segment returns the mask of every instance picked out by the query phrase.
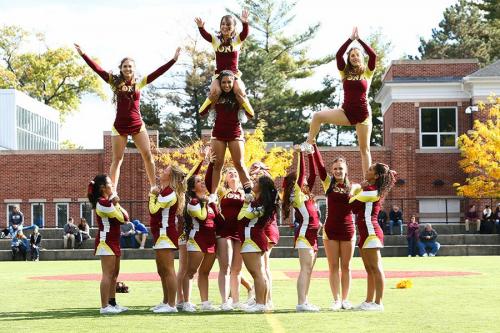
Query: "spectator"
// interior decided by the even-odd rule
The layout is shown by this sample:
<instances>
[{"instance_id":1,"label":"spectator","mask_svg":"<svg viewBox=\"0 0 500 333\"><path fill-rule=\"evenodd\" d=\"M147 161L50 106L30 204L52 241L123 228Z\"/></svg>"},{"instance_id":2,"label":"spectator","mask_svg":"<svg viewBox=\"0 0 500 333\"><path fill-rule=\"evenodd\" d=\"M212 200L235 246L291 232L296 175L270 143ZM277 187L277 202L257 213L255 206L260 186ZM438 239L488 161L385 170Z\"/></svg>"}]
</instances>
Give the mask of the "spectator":
<instances>
[{"instance_id":1,"label":"spectator","mask_svg":"<svg viewBox=\"0 0 500 333\"><path fill-rule=\"evenodd\" d=\"M500 234L500 203L497 203L497 207L496 208L493 216L493 220L495 224L496 229L496 233Z\"/></svg>"},{"instance_id":2,"label":"spectator","mask_svg":"<svg viewBox=\"0 0 500 333\"><path fill-rule=\"evenodd\" d=\"M415 215L412 215L409 223L407 223L407 231L408 253L408 257L413 257L417 256L417 246L419 239L419 225L417 221Z\"/></svg>"},{"instance_id":3,"label":"spectator","mask_svg":"<svg viewBox=\"0 0 500 333\"><path fill-rule=\"evenodd\" d=\"M42 237L40 233L39 232L39 227L35 226L34 230L30 237L30 246L31 260L34 261L39 261L39 254L41 241Z\"/></svg>"},{"instance_id":4,"label":"spectator","mask_svg":"<svg viewBox=\"0 0 500 333\"><path fill-rule=\"evenodd\" d=\"M469 209L466 214L465 223L466 232L469 232L470 227L470 223L475 223L477 228L477 232L479 232L481 223L481 221L478 216L477 209L476 211L476 207L473 203L473 205L470 205Z\"/></svg>"},{"instance_id":5,"label":"spectator","mask_svg":"<svg viewBox=\"0 0 500 333\"><path fill-rule=\"evenodd\" d=\"M78 230L78 234L76 236L76 241L78 248L80 248L85 240L90 239L91 239L90 233L90 229L85 218L81 217L79 224L77 226Z\"/></svg>"},{"instance_id":6,"label":"spectator","mask_svg":"<svg viewBox=\"0 0 500 333\"><path fill-rule=\"evenodd\" d=\"M482 218L480 232L485 234L489 234L493 233L493 214L492 210L489 205L486 205L484 211L483 209Z\"/></svg>"},{"instance_id":7,"label":"spectator","mask_svg":"<svg viewBox=\"0 0 500 333\"><path fill-rule=\"evenodd\" d=\"M24 217L23 213L19 210L19 206L14 204L12 212L9 215L9 224L15 228L13 229L17 229L19 227L17 226L22 226L24 221Z\"/></svg>"},{"instance_id":8,"label":"spectator","mask_svg":"<svg viewBox=\"0 0 500 333\"><path fill-rule=\"evenodd\" d=\"M394 225L396 224L399 226L400 230L400 235L402 235L403 231L403 222L402 213L399 208L398 206L394 205L389 214L389 234L392 235Z\"/></svg>"},{"instance_id":9,"label":"spectator","mask_svg":"<svg viewBox=\"0 0 500 333\"><path fill-rule=\"evenodd\" d=\"M11 244L12 256L12 260L15 260L17 253L21 253L22 256L24 261L26 261L27 250L28 248L28 243L27 239L22 230L22 227L17 227L16 229L12 228L12 237Z\"/></svg>"},{"instance_id":10,"label":"spectator","mask_svg":"<svg viewBox=\"0 0 500 333\"><path fill-rule=\"evenodd\" d=\"M120 245L121 248L136 248L137 244L135 238L135 233L134 225L129 221L125 222L127 223L122 223L120 226L121 230Z\"/></svg>"},{"instance_id":11,"label":"spectator","mask_svg":"<svg viewBox=\"0 0 500 333\"><path fill-rule=\"evenodd\" d=\"M136 234L135 232L135 238L138 244L140 244L140 249L144 249L146 241L148 235L148 231L144 224L143 224L138 220L136 219L132 221L132 225L133 223Z\"/></svg>"},{"instance_id":12,"label":"spectator","mask_svg":"<svg viewBox=\"0 0 500 333\"><path fill-rule=\"evenodd\" d=\"M437 232L433 229L431 224L427 223L424 230L420 234L420 242L418 243L419 249L419 255L424 257L428 256L432 257L436 255L440 247L440 243L436 241L437 236Z\"/></svg>"},{"instance_id":13,"label":"spectator","mask_svg":"<svg viewBox=\"0 0 500 333\"><path fill-rule=\"evenodd\" d=\"M389 232L388 231L387 220L388 217L386 212L384 211L386 210L381 209L378 214L377 221L378 219L378 223L384 232L385 233Z\"/></svg>"},{"instance_id":14,"label":"spectator","mask_svg":"<svg viewBox=\"0 0 500 333\"><path fill-rule=\"evenodd\" d=\"M70 239L71 242L71 248L74 249L75 245L75 239L79 232L77 227L74 223L74 221L72 217L68 218L68 222L64 227L64 236L63 234L64 248L68 248L68 243Z\"/></svg>"}]
</instances>

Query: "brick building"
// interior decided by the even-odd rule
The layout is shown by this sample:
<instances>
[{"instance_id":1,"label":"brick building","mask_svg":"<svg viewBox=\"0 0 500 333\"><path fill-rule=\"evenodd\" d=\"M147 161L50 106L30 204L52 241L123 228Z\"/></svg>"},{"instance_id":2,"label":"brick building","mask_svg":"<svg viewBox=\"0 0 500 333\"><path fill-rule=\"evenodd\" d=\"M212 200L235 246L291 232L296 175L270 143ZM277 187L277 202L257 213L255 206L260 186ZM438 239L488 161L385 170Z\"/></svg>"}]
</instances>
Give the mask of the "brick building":
<instances>
[{"instance_id":1,"label":"brick building","mask_svg":"<svg viewBox=\"0 0 500 333\"><path fill-rule=\"evenodd\" d=\"M460 155L455 138L471 129L473 119L484 119L487 111L471 112L472 107L492 93L500 94L500 61L480 70L477 60L404 60L392 62L384 77L384 82L376 100L382 104L384 127L384 147L372 147L372 160L385 162L398 172L399 181L384 206L396 203L403 207L406 219L410 213L418 213L422 222L457 221L464 210L464 202L457 198L452 183L463 182L465 177L457 165ZM0 211L0 227L5 227L9 209L15 204L20 204L27 224L35 223L48 227L62 226L69 216L85 216L93 223L92 213L86 199L86 185L98 173L107 173L111 162L111 141L110 132L104 132L103 150L55 150L37 151L15 150L0 151L0 203L4 205ZM147 221L147 209L144 201L147 197L148 186L142 159L136 149L127 149L121 169L119 194L131 216ZM343 155L349 162L349 175L352 180L359 182L362 178L358 147L321 147L322 153L327 164L334 156ZM319 183L315 185L320 205L324 207ZM152 141L157 142L157 132L149 131Z\"/></svg>"}]
</instances>

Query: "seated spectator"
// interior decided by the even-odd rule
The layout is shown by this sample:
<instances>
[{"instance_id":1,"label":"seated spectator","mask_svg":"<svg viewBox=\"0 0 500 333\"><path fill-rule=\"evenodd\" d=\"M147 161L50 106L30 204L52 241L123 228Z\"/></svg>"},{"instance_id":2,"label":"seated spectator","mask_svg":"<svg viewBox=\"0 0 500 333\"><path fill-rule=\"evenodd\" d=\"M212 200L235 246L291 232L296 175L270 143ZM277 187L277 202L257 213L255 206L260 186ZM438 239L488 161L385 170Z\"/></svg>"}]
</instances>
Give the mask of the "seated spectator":
<instances>
[{"instance_id":1,"label":"seated spectator","mask_svg":"<svg viewBox=\"0 0 500 333\"><path fill-rule=\"evenodd\" d=\"M144 249L146 241L148 235L148 231L145 225L140 222L140 221L136 219L132 221L132 225L133 223L136 234L135 232L135 237L138 244L140 244L140 249Z\"/></svg>"},{"instance_id":2,"label":"seated spectator","mask_svg":"<svg viewBox=\"0 0 500 333\"><path fill-rule=\"evenodd\" d=\"M437 232L433 229L431 224L427 223L424 230L421 232L419 237L420 241L418 244L419 248L419 255L424 257L428 256L432 257L436 255L440 247L440 243L436 241L437 236Z\"/></svg>"},{"instance_id":3,"label":"seated spectator","mask_svg":"<svg viewBox=\"0 0 500 333\"><path fill-rule=\"evenodd\" d=\"M385 210L381 209L378 214L377 220L379 225L382 229L385 235L388 231L387 220L387 212L386 214Z\"/></svg>"},{"instance_id":4,"label":"seated spectator","mask_svg":"<svg viewBox=\"0 0 500 333\"><path fill-rule=\"evenodd\" d=\"M494 213L493 218L494 224L495 222L496 233L500 234L500 203L497 203L497 206Z\"/></svg>"},{"instance_id":5,"label":"seated spectator","mask_svg":"<svg viewBox=\"0 0 500 333\"><path fill-rule=\"evenodd\" d=\"M403 231L403 222L402 213L399 208L398 206L394 205L389 214L389 234L392 235L393 233L393 228L395 224L399 226L400 230L400 235L402 235Z\"/></svg>"},{"instance_id":6,"label":"seated spectator","mask_svg":"<svg viewBox=\"0 0 500 333\"><path fill-rule=\"evenodd\" d=\"M494 226L493 219L493 214L492 210L489 205L486 205L484 211L483 209L481 224L480 233L485 234L489 234L493 233L493 224Z\"/></svg>"},{"instance_id":7,"label":"seated spectator","mask_svg":"<svg viewBox=\"0 0 500 333\"><path fill-rule=\"evenodd\" d=\"M68 222L64 227L64 233L63 237L64 245L64 249L68 248L68 242L71 241L71 248L74 249L75 245L75 239L79 232L77 227L74 223L74 221L72 217L68 218Z\"/></svg>"},{"instance_id":8,"label":"seated spectator","mask_svg":"<svg viewBox=\"0 0 500 333\"><path fill-rule=\"evenodd\" d=\"M14 204L12 212L9 215L9 223L11 227L12 225L15 230L16 228L17 230L18 226L22 226L24 222L24 217L23 213L19 210L19 206Z\"/></svg>"},{"instance_id":9,"label":"seated spectator","mask_svg":"<svg viewBox=\"0 0 500 333\"><path fill-rule=\"evenodd\" d=\"M17 227L15 230L13 229L11 244L12 256L12 260L15 260L17 254L19 253L22 255L24 262L28 258L26 258L28 246L28 241L22 230L22 227Z\"/></svg>"},{"instance_id":10,"label":"seated spectator","mask_svg":"<svg viewBox=\"0 0 500 333\"><path fill-rule=\"evenodd\" d=\"M35 226L34 230L30 237L30 246L31 260L34 261L39 261L39 257L40 247L42 237L40 233L39 232L39 227Z\"/></svg>"},{"instance_id":11,"label":"seated spectator","mask_svg":"<svg viewBox=\"0 0 500 333\"><path fill-rule=\"evenodd\" d=\"M465 223L466 232L469 232L470 226L471 223L475 223L477 228L477 232L479 232L481 223L481 221L479 218L476 208L477 207L473 204L474 205L470 205L469 209L466 214Z\"/></svg>"},{"instance_id":12,"label":"seated spectator","mask_svg":"<svg viewBox=\"0 0 500 333\"><path fill-rule=\"evenodd\" d=\"M417 255L417 246L419 239L419 224L416 220L416 216L412 215L409 223L407 223L407 231L408 253L408 257L416 257Z\"/></svg>"},{"instance_id":13,"label":"seated spectator","mask_svg":"<svg viewBox=\"0 0 500 333\"><path fill-rule=\"evenodd\" d=\"M77 247L80 248L85 240L90 239L91 239L90 233L90 229L85 218L81 217L79 224L77 226L78 230L78 234L76 235L76 239Z\"/></svg>"},{"instance_id":14,"label":"seated spectator","mask_svg":"<svg viewBox=\"0 0 500 333\"><path fill-rule=\"evenodd\" d=\"M137 248L137 243L135 237L135 231L133 223L129 221L121 224L120 229L121 227L120 247L123 248Z\"/></svg>"}]
</instances>

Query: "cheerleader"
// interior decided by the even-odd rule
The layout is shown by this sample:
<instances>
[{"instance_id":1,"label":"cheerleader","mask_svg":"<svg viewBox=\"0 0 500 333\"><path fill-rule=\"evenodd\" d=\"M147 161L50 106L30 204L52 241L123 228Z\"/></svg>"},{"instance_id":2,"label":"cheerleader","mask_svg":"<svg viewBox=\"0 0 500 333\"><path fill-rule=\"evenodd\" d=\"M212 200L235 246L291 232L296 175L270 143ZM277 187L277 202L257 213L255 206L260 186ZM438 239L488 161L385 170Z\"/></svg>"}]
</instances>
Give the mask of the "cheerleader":
<instances>
[{"instance_id":1,"label":"cheerleader","mask_svg":"<svg viewBox=\"0 0 500 333\"><path fill-rule=\"evenodd\" d=\"M352 209L356 217L356 223L359 233L358 247L367 273L367 292L365 301L358 306L358 310L373 311L383 311L384 307L382 301L384 290L385 279L380 251L383 246L383 232L377 221L378 212L380 212L381 202L391 189L395 182L395 172L389 168L386 164L380 163L374 163L369 168L365 175L366 181L356 194L348 200L352 204Z\"/></svg>"},{"instance_id":2,"label":"cheerleader","mask_svg":"<svg viewBox=\"0 0 500 333\"><path fill-rule=\"evenodd\" d=\"M290 173L284 178L283 185L283 203L282 207L285 219L289 217L291 205L294 209L295 215L295 219L299 224L299 228L295 231L294 240L299 253L300 271L297 283L298 303L296 307L296 311L311 311L315 312L320 311L318 307L308 302L307 297L313 268L316 260L318 248L317 240L320 223L317 209L311 192L314 185L316 174L314 159L312 155L308 154L309 162L309 176L306 182L305 180L305 161L302 153L298 150L298 162L297 171ZM300 148L296 145L295 150Z\"/></svg>"},{"instance_id":3,"label":"cheerleader","mask_svg":"<svg viewBox=\"0 0 500 333\"><path fill-rule=\"evenodd\" d=\"M353 222L351 208L349 204L349 198L352 190L359 189L359 185L351 183L347 176L348 169L346 160L340 156L334 159L331 167L332 175L327 173L323 160L319 151L318 147L314 144L314 157L327 199L327 215L323 231L323 241L328 262L329 268L329 281L332 294L334 299L331 307L333 311L337 311L341 309L350 310L352 306L348 299L351 281L351 260L354 254L355 238L355 228Z\"/></svg>"},{"instance_id":4,"label":"cheerleader","mask_svg":"<svg viewBox=\"0 0 500 333\"><path fill-rule=\"evenodd\" d=\"M119 66L120 72L117 76L104 70L84 52L78 44L75 45L76 50L89 66L107 83L111 86L114 94L113 100L116 105L116 117L112 129L112 160L110 170L110 177L116 191L120 175L120 168L123 161L124 151L127 143L128 135L131 135L133 140L143 159L147 176L152 190L156 190L155 169L154 160L151 153L149 137L140 112L140 91L143 87L152 82L167 71L178 59L180 52L180 48L177 49L173 58L168 62L149 75L139 80L135 77L135 61L128 57L122 59Z\"/></svg>"},{"instance_id":5,"label":"cheerleader","mask_svg":"<svg viewBox=\"0 0 500 333\"><path fill-rule=\"evenodd\" d=\"M360 149L363 173L365 174L371 163L370 142L370 138L372 129L371 112L367 97L371 82L374 74L376 62L376 55L372 48L359 38L357 27L354 27L350 38L341 46L336 55L337 66L343 83L344 96L344 100L341 108L325 110L313 114L308 136L307 140L304 144L304 148L312 154L313 149L312 146L319 131L321 124L326 123L333 124L339 126L355 126ZM349 45L355 40L357 40L369 57L367 66L365 65L363 56L360 49L353 47L347 53L347 65L343 57Z\"/></svg>"},{"instance_id":6,"label":"cheerleader","mask_svg":"<svg viewBox=\"0 0 500 333\"><path fill-rule=\"evenodd\" d=\"M210 188L211 202L217 199L216 193L219 184L224 163L226 149L229 149L232 161L242 183L245 194L250 194L252 185L250 179L248 171L244 163L244 136L241 121L245 122L247 117L253 118L253 113L244 113L244 120L240 119L241 115L239 114L240 104L235 97L234 86L236 82L236 78L232 71L224 70L218 76L222 92L215 105L216 113L215 120L212 132L211 145L211 149L215 156L212 175L211 177L207 177L207 181L211 182ZM208 109L200 114L205 115Z\"/></svg>"},{"instance_id":7,"label":"cheerleader","mask_svg":"<svg viewBox=\"0 0 500 333\"><path fill-rule=\"evenodd\" d=\"M244 9L241 16L241 20L243 27L242 31L237 35L235 30L236 24L236 19L231 15L227 15L223 16L220 22L220 32L215 35L208 33L204 28L205 21L198 17L194 19L201 35L206 41L210 42L215 52L216 68L214 77L210 86L210 92L208 97L199 110L200 114L209 109L210 105L218 99L223 89L220 84L216 79L223 70L229 70L236 76L237 80L234 84L235 93L238 101L248 114L253 114L254 112L246 96L244 83L241 79L242 74L238 68L239 51L243 42L248 37L249 29L248 18L249 14L248 10Z\"/></svg>"},{"instance_id":8,"label":"cheerleader","mask_svg":"<svg viewBox=\"0 0 500 333\"><path fill-rule=\"evenodd\" d=\"M149 211L151 216L150 223L153 240L156 259L157 270L161 280L163 292L163 301L151 310L156 313L163 313L178 312L175 303L176 297L177 283L174 265L174 252L178 247L177 215L183 213L186 187L185 182L185 175L179 167L175 166L169 166L164 169L160 169L160 181L161 191L159 194L153 193L149 193Z\"/></svg>"},{"instance_id":9,"label":"cheerleader","mask_svg":"<svg viewBox=\"0 0 500 333\"><path fill-rule=\"evenodd\" d=\"M100 286L101 303L100 314L114 314L129 310L117 304L115 299L116 287L116 282L120 268L120 258L121 254L120 245L120 225L128 220L128 213L120 206L118 196L113 191L113 185L111 179L106 175L97 175L94 179L88 186L88 198L97 215L98 231L95 241L95 255L100 256L101 260L102 276Z\"/></svg>"},{"instance_id":10,"label":"cheerleader","mask_svg":"<svg viewBox=\"0 0 500 333\"><path fill-rule=\"evenodd\" d=\"M206 195L207 189L201 175L195 174L187 179L187 185L186 200L187 204L184 213L185 224L190 228L187 242L188 262L187 272L183 281L191 280L197 272L198 274L198 285L200 293L201 302L201 310L217 310L208 300L209 275L216 257L216 226L215 219L218 214L218 209L216 203L207 200ZM196 311L194 307L190 309L184 309L187 311L191 310Z\"/></svg>"},{"instance_id":11,"label":"cheerleader","mask_svg":"<svg viewBox=\"0 0 500 333\"><path fill-rule=\"evenodd\" d=\"M245 227L241 237L243 242L241 250L242 257L246 267L254 279L255 291L255 304L243 309L247 312L263 312L270 309L266 306L266 300L268 293L267 288L267 281L262 264L267 250L269 246L269 242L264 230L266 225L270 223L274 215L276 215L278 194L273 181L270 177L262 176L255 182L253 189L255 199L250 202L246 199L244 204L238 215L238 219L244 223Z\"/></svg>"}]
</instances>

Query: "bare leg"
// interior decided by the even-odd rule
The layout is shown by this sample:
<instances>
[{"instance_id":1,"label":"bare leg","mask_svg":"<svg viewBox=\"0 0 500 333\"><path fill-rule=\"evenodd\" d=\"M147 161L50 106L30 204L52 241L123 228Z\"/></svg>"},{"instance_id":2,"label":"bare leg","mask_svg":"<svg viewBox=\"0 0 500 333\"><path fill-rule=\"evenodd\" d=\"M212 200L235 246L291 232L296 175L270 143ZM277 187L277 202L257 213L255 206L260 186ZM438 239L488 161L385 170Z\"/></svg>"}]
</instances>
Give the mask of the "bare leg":
<instances>
[{"instance_id":1,"label":"bare leg","mask_svg":"<svg viewBox=\"0 0 500 333\"><path fill-rule=\"evenodd\" d=\"M341 276L342 300L347 300L349 295L350 285L352 277L351 276L351 272L350 263L354 253L355 243L354 239L350 241L340 241L340 256Z\"/></svg>"},{"instance_id":2,"label":"bare leg","mask_svg":"<svg viewBox=\"0 0 500 333\"><path fill-rule=\"evenodd\" d=\"M205 253L202 261L200 266L198 270L198 285L200 294L200 298L202 302L208 301L209 295L209 274L212 268L216 258L216 253Z\"/></svg>"},{"instance_id":3,"label":"bare leg","mask_svg":"<svg viewBox=\"0 0 500 333\"><path fill-rule=\"evenodd\" d=\"M239 288L241 281L241 272L243 260L240 252L241 248L241 242L233 240L231 240L233 249L232 259L231 263L230 274L230 290L233 302L234 303L240 303L240 298Z\"/></svg>"},{"instance_id":4,"label":"bare leg","mask_svg":"<svg viewBox=\"0 0 500 333\"><path fill-rule=\"evenodd\" d=\"M177 283L174 266L174 251L169 249L161 249L159 250L155 250L156 258L157 269L161 280L163 292L163 303L168 304L173 307L175 306L176 293L177 287Z\"/></svg>"},{"instance_id":5,"label":"bare leg","mask_svg":"<svg viewBox=\"0 0 500 333\"><path fill-rule=\"evenodd\" d=\"M186 282L184 278L187 273L187 252L186 245L179 245L179 266L177 276L177 299L178 303L189 302L190 298L191 286L191 280L188 279Z\"/></svg>"},{"instance_id":6,"label":"bare leg","mask_svg":"<svg viewBox=\"0 0 500 333\"><path fill-rule=\"evenodd\" d=\"M218 79L214 79L211 83L210 88L210 90L208 98L212 101L212 106L217 101L222 91L220 87L220 84Z\"/></svg>"},{"instance_id":7,"label":"bare leg","mask_svg":"<svg viewBox=\"0 0 500 333\"><path fill-rule=\"evenodd\" d=\"M100 284L101 307L104 308L108 305L109 299L111 297L110 293L111 287L112 285L114 289L116 284L112 284L115 267L115 262L117 258L116 256L101 256L101 260L102 276Z\"/></svg>"},{"instance_id":8,"label":"bare leg","mask_svg":"<svg viewBox=\"0 0 500 333\"><path fill-rule=\"evenodd\" d=\"M311 278L313 266L314 265L315 253L313 249L303 249L301 248L297 250L299 251L300 272L297 281L298 305L303 304L307 302L307 291L309 282Z\"/></svg>"},{"instance_id":9,"label":"bare leg","mask_svg":"<svg viewBox=\"0 0 500 333\"><path fill-rule=\"evenodd\" d=\"M250 183L250 179L248 171L245 165L244 158L244 141L232 141L228 143L228 146L234 166L237 171L242 184L243 185Z\"/></svg>"},{"instance_id":10,"label":"bare leg","mask_svg":"<svg viewBox=\"0 0 500 333\"><path fill-rule=\"evenodd\" d=\"M267 302L272 302L272 275L270 267L270 255L272 250L272 246L273 245L269 244L269 250L265 252L263 257L264 261L264 268L265 274L267 281L267 296L266 298Z\"/></svg>"},{"instance_id":11,"label":"bare leg","mask_svg":"<svg viewBox=\"0 0 500 333\"><path fill-rule=\"evenodd\" d=\"M124 151L126 146L127 140L127 136L111 136L112 148L112 160L110 168L110 177L116 191L117 189L120 175L120 171L121 165L123 161Z\"/></svg>"},{"instance_id":12,"label":"bare leg","mask_svg":"<svg viewBox=\"0 0 500 333\"><path fill-rule=\"evenodd\" d=\"M323 241L328 262L329 268L329 279L330 287L332 294L333 298L335 301L339 300L340 292L340 278L339 271L340 249L340 242L336 240L328 240L324 239Z\"/></svg>"},{"instance_id":13,"label":"bare leg","mask_svg":"<svg viewBox=\"0 0 500 333\"><path fill-rule=\"evenodd\" d=\"M111 282L109 294L109 298L115 298L116 290L117 277L118 277L120 269L120 257L113 256L115 257L114 268L112 277Z\"/></svg>"},{"instance_id":14,"label":"bare leg","mask_svg":"<svg viewBox=\"0 0 500 333\"><path fill-rule=\"evenodd\" d=\"M224 160L226 148L226 142L212 139L211 142L211 146L212 150L215 154L215 161L213 166L212 181L211 180L212 188L212 193L216 193L220 180L223 166L224 164Z\"/></svg>"},{"instance_id":15,"label":"bare leg","mask_svg":"<svg viewBox=\"0 0 500 333\"><path fill-rule=\"evenodd\" d=\"M267 283L262 265L262 258L265 253L259 252L261 253L242 253L243 260L247 269L253 277L255 285L256 297L256 304L266 305Z\"/></svg>"},{"instance_id":16,"label":"bare leg","mask_svg":"<svg viewBox=\"0 0 500 333\"><path fill-rule=\"evenodd\" d=\"M311 121L310 126L307 142L311 144L315 143L315 139L319 132L321 124L326 123L343 126L349 126L351 125L343 110L339 108L340 109L330 109L324 110L314 113Z\"/></svg>"},{"instance_id":17,"label":"bare leg","mask_svg":"<svg viewBox=\"0 0 500 333\"><path fill-rule=\"evenodd\" d=\"M370 123L369 125L361 124L356 124L356 131L358 139L358 144L360 149L362 165L363 175L365 175L370 166L372 162L370 148L370 140L372 129L372 124Z\"/></svg>"},{"instance_id":18,"label":"bare leg","mask_svg":"<svg viewBox=\"0 0 500 333\"><path fill-rule=\"evenodd\" d=\"M187 255L188 258L187 263L187 271L184 277L184 280L183 285L187 281L191 281L198 270L200 266L204 256L204 252L189 252L188 250Z\"/></svg>"},{"instance_id":19,"label":"bare leg","mask_svg":"<svg viewBox=\"0 0 500 333\"><path fill-rule=\"evenodd\" d=\"M240 79L236 80L235 80L233 84L233 90L235 94L236 98L240 105L246 102L248 102L247 96L245 90L246 90L244 82Z\"/></svg>"},{"instance_id":20,"label":"bare leg","mask_svg":"<svg viewBox=\"0 0 500 333\"><path fill-rule=\"evenodd\" d=\"M367 290L367 302L369 298L373 301L373 296L375 296L375 303L381 304L383 296L384 291L385 277L382 265L381 255L379 249L362 249L362 257L365 267L369 267L368 278L371 278L371 290Z\"/></svg>"},{"instance_id":21,"label":"bare leg","mask_svg":"<svg viewBox=\"0 0 500 333\"><path fill-rule=\"evenodd\" d=\"M150 186L152 187L156 185L155 172L155 166L153 157L151 153L150 141L148 136L147 131L143 131L133 135L132 136L135 144L141 155L144 162L146 172Z\"/></svg>"},{"instance_id":22,"label":"bare leg","mask_svg":"<svg viewBox=\"0 0 500 333\"><path fill-rule=\"evenodd\" d=\"M218 284L220 293L221 295L222 303L224 303L228 300L230 288L230 275L231 267L230 262L232 255L232 248L230 239L224 238L222 237L217 239L217 256L219 264Z\"/></svg>"}]
</instances>

